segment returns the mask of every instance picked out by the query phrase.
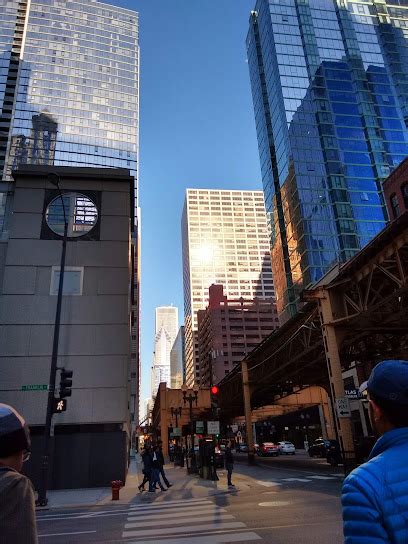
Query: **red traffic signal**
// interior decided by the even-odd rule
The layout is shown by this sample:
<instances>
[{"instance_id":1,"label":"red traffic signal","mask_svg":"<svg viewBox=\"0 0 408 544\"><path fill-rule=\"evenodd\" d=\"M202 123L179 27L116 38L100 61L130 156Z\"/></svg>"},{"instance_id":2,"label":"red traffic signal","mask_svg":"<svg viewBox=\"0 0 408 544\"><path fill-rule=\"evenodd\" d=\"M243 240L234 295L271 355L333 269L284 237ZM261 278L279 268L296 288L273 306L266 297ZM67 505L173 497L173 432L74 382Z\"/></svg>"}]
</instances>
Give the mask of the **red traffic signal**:
<instances>
[{"instance_id":1,"label":"red traffic signal","mask_svg":"<svg viewBox=\"0 0 408 544\"><path fill-rule=\"evenodd\" d=\"M213 395L217 395L219 391L219 388L216 386L212 386L211 388L211 392Z\"/></svg>"}]
</instances>

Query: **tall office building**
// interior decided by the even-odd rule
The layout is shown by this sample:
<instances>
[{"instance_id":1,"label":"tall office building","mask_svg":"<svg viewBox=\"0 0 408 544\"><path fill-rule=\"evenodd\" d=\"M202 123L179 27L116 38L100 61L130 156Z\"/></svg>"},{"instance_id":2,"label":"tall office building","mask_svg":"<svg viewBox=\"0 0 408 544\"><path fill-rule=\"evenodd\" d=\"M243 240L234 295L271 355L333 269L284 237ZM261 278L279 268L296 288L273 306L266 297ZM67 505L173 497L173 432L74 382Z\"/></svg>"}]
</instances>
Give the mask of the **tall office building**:
<instances>
[{"instance_id":1,"label":"tall office building","mask_svg":"<svg viewBox=\"0 0 408 544\"><path fill-rule=\"evenodd\" d=\"M382 191L382 182L408 153L408 48L408 9L406 1L366 0L258 0L250 18L247 47L266 208L270 225L272 261L278 310L288 317L296 312L299 292L322 277L335 263L349 259L374 237L384 226L388 218Z\"/></svg>"},{"instance_id":2,"label":"tall office building","mask_svg":"<svg viewBox=\"0 0 408 544\"><path fill-rule=\"evenodd\" d=\"M170 371L171 389L177 389L181 388L185 380L185 339L184 326L181 326L174 342L170 355Z\"/></svg>"},{"instance_id":3,"label":"tall office building","mask_svg":"<svg viewBox=\"0 0 408 544\"><path fill-rule=\"evenodd\" d=\"M178 308L173 306L163 306L155 309L155 334L159 333L161 329L165 329L174 343L179 328L178 321Z\"/></svg>"},{"instance_id":4,"label":"tall office building","mask_svg":"<svg viewBox=\"0 0 408 544\"><path fill-rule=\"evenodd\" d=\"M216 283L223 284L226 297L234 299L240 298L249 299L274 297L268 232L262 191L206 190L187 189L182 219L182 240L185 324L185 348L186 382L188 386L199 382L199 358L197 336L197 311L208 307L209 285Z\"/></svg>"},{"instance_id":5,"label":"tall office building","mask_svg":"<svg viewBox=\"0 0 408 544\"><path fill-rule=\"evenodd\" d=\"M178 308L172 306L156 307L155 314L155 331L154 352L152 368L152 389L151 394L152 398L156 397L157 392L160 382L166 382L170 388L171 382L171 375L170 356L172 348L178 332Z\"/></svg>"},{"instance_id":6,"label":"tall office building","mask_svg":"<svg viewBox=\"0 0 408 544\"><path fill-rule=\"evenodd\" d=\"M210 387L217 384L257 346L268 336L279 327L279 323L274 297L269 300L262 299L246 300L242 298L235 300L228 299L224 294L222 285L210 285L209 290L209 301L207 309L197 311L198 327L198 344L200 371L200 386L205 387Z\"/></svg>"},{"instance_id":7,"label":"tall office building","mask_svg":"<svg viewBox=\"0 0 408 544\"><path fill-rule=\"evenodd\" d=\"M139 116L139 68L138 13L94 0L0 0L0 240L7 241L13 207L13 186L11 171L21 164L126 168L135 179L134 186L135 228L133 233L132 258L135 273L133 281L132 357L133 367L130 375L132 394L132 419L138 420L140 367L139 356L139 279L140 261L138 220L139 216L137 179Z\"/></svg>"}]
</instances>

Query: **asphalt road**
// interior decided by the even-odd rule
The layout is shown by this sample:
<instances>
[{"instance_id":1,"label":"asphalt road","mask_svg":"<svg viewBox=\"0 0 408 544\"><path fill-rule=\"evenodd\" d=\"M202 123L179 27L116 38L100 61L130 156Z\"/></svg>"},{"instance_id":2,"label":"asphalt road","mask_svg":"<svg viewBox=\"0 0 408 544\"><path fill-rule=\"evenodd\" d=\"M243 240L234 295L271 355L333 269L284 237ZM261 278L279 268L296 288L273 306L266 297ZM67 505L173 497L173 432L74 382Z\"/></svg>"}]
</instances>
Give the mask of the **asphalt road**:
<instances>
[{"instance_id":1,"label":"asphalt road","mask_svg":"<svg viewBox=\"0 0 408 544\"><path fill-rule=\"evenodd\" d=\"M244 463L237 463L233 476L238 488L229 492L201 498L184 498L182 481L164 494L157 493L152 502L142 501L139 494L129 506L111 505L100 507L53 510L38 512L40 544L97 543L212 544L231 542L281 544L322 544L342 542L340 501L341 477L335 473L330 474L317 470L307 470L284 466L285 460L277 466L272 466L267 462L251 468ZM220 479L226 479L225 471L219 471ZM316 462L313 468L320 466Z\"/></svg>"},{"instance_id":2,"label":"asphalt road","mask_svg":"<svg viewBox=\"0 0 408 544\"><path fill-rule=\"evenodd\" d=\"M303 452L298 452L294 455L280 455L277 457L261 457L257 455L255 457L257 464L277 468L287 468L292 470L296 470L308 472L318 472L330 474L333 473L344 474L344 470L342 465L337 467L332 467L327 463L326 459L318 458L312 458L307 454ZM243 453L234 454L236 462L247 464L247 454Z\"/></svg>"}]
</instances>

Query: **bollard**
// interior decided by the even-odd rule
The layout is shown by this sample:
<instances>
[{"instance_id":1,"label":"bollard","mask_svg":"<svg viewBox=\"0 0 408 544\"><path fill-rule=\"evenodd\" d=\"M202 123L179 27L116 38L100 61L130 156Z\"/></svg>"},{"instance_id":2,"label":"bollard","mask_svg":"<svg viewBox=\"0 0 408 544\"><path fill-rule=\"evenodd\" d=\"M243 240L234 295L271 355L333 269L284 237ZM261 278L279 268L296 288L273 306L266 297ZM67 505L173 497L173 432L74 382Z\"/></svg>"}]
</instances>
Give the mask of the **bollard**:
<instances>
[{"instance_id":1,"label":"bollard","mask_svg":"<svg viewBox=\"0 0 408 544\"><path fill-rule=\"evenodd\" d=\"M115 481L111 481L112 499L113 500L119 500L119 492L122 485L122 481L118 480L113 480Z\"/></svg>"}]
</instances>

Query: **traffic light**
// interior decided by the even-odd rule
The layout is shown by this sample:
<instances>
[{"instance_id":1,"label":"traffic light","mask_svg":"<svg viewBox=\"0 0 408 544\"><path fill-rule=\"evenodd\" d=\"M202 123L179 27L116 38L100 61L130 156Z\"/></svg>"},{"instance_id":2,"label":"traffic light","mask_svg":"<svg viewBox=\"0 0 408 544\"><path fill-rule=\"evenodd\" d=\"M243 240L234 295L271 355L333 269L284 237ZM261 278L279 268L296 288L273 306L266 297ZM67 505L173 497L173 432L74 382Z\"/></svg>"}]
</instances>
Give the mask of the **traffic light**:
<instances>
[{"instance_id":1,"label":"traffic light","mask_svg":"<svg viewBox=\"0 0 408 544\"><path fill-rule=\"evenodd\" d=\"M67 407L67 400L65 399L58 398L54 398L54 402L53 413L60 413L66 411Z\"/></svg>"},{"instance_id":2,"label":"traffic light","mask_svg":"<svg viewBox=\"0 0 408 544\"><path fill-rule=\"evenodd\" d=\"M211 387L211 408L213 416L218 417L219 413L218 400L218 396L219 390L218 386L215 385Z\"/></svg>"},{"instance_id":3,"label":"traffic light","mask_svg":"<svg viewBox=\"0 0 408 544\"><path fill-rule=\"evenodd\" d=\"M72 381L73 371L69 370L65 370L65 368L61 369L60 380L60 398L62 399L66 397L70 397L72 394Z\"/></svg>"}]
</instances>

